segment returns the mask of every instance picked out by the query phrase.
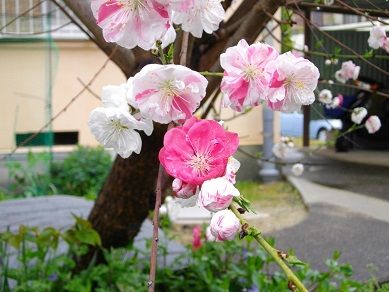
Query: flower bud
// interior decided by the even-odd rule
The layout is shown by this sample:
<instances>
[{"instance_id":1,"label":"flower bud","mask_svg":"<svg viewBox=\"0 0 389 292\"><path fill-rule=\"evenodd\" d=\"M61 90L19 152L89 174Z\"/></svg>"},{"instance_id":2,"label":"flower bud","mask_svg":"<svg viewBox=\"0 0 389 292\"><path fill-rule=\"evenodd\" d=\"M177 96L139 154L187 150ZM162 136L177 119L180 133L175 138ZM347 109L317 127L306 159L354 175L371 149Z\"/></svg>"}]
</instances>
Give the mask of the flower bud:
<instances>
[{"instance_id":1,"label":"flower bud","mask_svg":"<svg viewBox=\"0 0 389 292\"><path fill-rule=\"evenodd\" d=\"M240 196L239 190L234 187L232 183L225 178L222 177L214 179L208 180L204 182L201 188L197 202L197 205L203 207L212 212L216 212L227 208L231 203L234 197Z\"/></svg>"},{"instance_id":2,"label":"flower bud","mask_svg":"<svg viewBox=\"0 0 389 292\"><path fill-rule=\"evenodd\" d=\"M228 210L223 210L214 214L211 220L210 226L210 230L212 234L216 239L221 241L230 240L234 239L240 227L240 223L237 217L233 213L232 211Z\"/></svg>"},{"instance_id":3,"label":"flower bud","mask_svg":"<svg viewBox=\"0 0 389 292\"><path fill-rule=\"evenodd\" d=\"M172 187L173 191L176 193L176 197L184 199L187 199L193 196L196 192L196 186L188 184L183 182L179 179L177 179L177 178L173 180Z\"/></svg>"},{"instance_id":4,"label":"flower bud","mask_svg":"<svg viewBox=\"0 0 389 292\"><path fill-rule=\"evenodd\" d=\"M354 108L352 113L351 115L351 119L354 123L359 124L361 123L364 118L365 118L367 114L367 110L365 108L361 107L358 107Z\"/></svg>"},{"instance_id":5,"label":"flower bud","mask_svg":"<svg viewBox=\"0 0 389 292\"><path fill-rule=\"evenodd\" d=\"M303 174L304 170L304 165L300 163L297 163L293 165L291 170L294 175L297 176L301 176Z\"/></svg>"},{"instance_id":6,"label":"flower bud","mask_svg":"<svg viewBox=\"0 0 389 292\"><path fill-rule=\"evenodd\" d=\"M365 125L366 128L369 133L369 134L373 134L378 131L381 127L381 123L379 117L374 115L375 116L371 116L366 120Z\"/></svg>"}]
</instances>

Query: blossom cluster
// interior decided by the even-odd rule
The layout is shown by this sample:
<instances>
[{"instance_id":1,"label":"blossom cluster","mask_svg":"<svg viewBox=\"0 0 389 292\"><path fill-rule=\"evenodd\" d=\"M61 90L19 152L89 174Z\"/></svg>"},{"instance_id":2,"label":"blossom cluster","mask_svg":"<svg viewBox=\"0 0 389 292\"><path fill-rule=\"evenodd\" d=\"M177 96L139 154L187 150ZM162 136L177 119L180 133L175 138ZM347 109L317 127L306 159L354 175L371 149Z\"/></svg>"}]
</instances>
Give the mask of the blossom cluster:
<instances>
[{"instance_id":1,"label":"blossom cluster","mask_svg":"<svg viewBox=\"0 0 389 292\"><path fill-rule=\"evenodd\" d=\"M173 24L181 25L182 30L189 32L196 37L201 37L203 32L210 33L218 29L220 22L224 19L225 13L220 0L123 0L92 0L91 5L93 13L98 25L102 28L103 36L107 42L115 42L124 47L131 48L138 46L145 50L151 50L157 41L161 41L164 47L175 41L176 33Z\"/></svg>"},{"instance_id":2,"label":"blossom cluster","mask_svg":"<svg viewBox=\"0 0 389 292\"><path fill-rule=\"evenodd\" d=\"M381 122L378 116L374 115L368 117L365 121L364 125L369 134L373 134L377 132L381 127ZM363 107L357 107L355 108L354 108L351 114L351 120L356 124L361 124L363 120L364 120L368 113L367 109Z\"/></svg>"},{"instance_id":3,"label":"blossom cluster","mask_svg":"<svg viewBox=\"0 0 389 292\"><path fill-rule=\"evenodd\" d=\"M318 96L318 100L328 108L333 108L331 109L337 108L342 106L343 101L343 97L340 93L334 98L331 91L327 89L322 89ZM378 116L372 115L366 119L364 125L369 134L373 134L381 128L381 124L380 120ZM367 108L362 107L355 107L351 112L351 121L359 126L362 122L368 114ZM347 109L342 109L345 110Z\"/></svg>"},{"instance_id":4,"label":"blossom cluster","mask_svg":"<svg viewBox=\"0 0 389 292\"><path fill-rule=\"evenodd\" d=\"M264 102L271 108L275 110L290 112L298 110L301 106L311 104L315 100L314 91L317 86L319 75L319 71L315 65L308 60L289 52L280 55L274 47L263 43L257 43L250 45L243 39L236 46L228 48L225 53L221 54L220 59L221 66L225 70L221 85L221 91L224 96L223 102L225 106L228 106L237 111L241 111L248 107L252 107Z\"/></svg>"},{"instance_id":5,"label":"blossom cluster","mask_svg":"<svg viewBox=\"0 0 389 292\"><path fill-rule=\"evenodd\" d=\"M236 173L241 164L231 156L236 152L239 143L237 134L225 130L218 122L211 120L202 120L192 117L181 126L169 130L164 137L164 145L159 154L159 159L167 173L174 178L172 186L177 198L184 200L188 203L192 202L212 212L216 212L211 220L210 231L216 240L229 240L233 238L240 227L239 221L233 213L227 209L231 204L234 197L239 197L240 193L234 186Z\"/></svg>"},{"instance_id":6,"label":"blossom cluster","mask_svg":"<svg viewBox=\"0 0 389 292\"><path fill-rule=\"evenodd\" d=\"M344 99L342 94L338 94L338 95L334 97L331 91L327 89L322 89L318 95L318 100L323 104L329 109L333 109L341 107L343 103L343 99Z\"/></svg>"}]
</instances>

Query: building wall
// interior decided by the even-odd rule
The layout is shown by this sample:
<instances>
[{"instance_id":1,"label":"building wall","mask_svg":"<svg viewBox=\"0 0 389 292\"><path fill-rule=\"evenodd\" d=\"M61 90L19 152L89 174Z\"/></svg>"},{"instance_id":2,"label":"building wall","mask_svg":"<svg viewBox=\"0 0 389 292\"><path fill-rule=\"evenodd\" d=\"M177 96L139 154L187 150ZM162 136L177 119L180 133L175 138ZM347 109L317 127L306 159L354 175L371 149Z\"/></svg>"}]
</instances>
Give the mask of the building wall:
<instances>
[{"instance_id":1,"label":"building wall","mask_svg":"<svg viewBox=\"0 0 389 292\"><path fill-rule=\"evenodd\" d=\"M85 41L77 42L56 42L50 50L48 42L16 42L8 43L4 42L0 44L0 83L1 93L0 98L1 102L0 115L2 119L0 126L0 151L7 152L15 146L14 133L35 132L45 124L50 116L47 107L51 100L53 116L60 111L83 87L77 79L78 77L86 84L103 64L107 57L93 43ZM56 119L52 126L53 131L79 131L79 144L88 145L97 145L87 126L88 113L101 103L90 92L85 91L60 117ZM125 81L125 77L113 63L109 62L101 74L96 78L91 87L98 95L105 84L119 84Z\"/></svg>"},{"instance_id":2,"label":"building wall","mask_svg":"<svg viewBox=\"0 0 389 292\"><path fill-rule=\"evenodd\" d=\"M83 87L77 78L81 79L84 83L88 83L97 70L102 66L107 57L92 43L88 41L67 41L52 43L50 48L50 43L43 41L39 42L0 42L0 87L1 91L0 98L1 103L0 112L1 119L0 128L0 152L9 152L15 145L15 133L35 132L45 124L50 116L47 105L52 104L52 116L60 111ZM87 123L89 112L101 103L90 92L86 91L52 124L52 131L79 131L79 143L83 145L97 145L96 141L90 132ZM247 114L226 123L228 129L239 133L242 145L255 145L262 144L262 112L261 107L257 107ZM125 82L125 77L113 63L109 62L101 74L96 78L90 88L99 95L102 87L107 84L119 84ZM233 116L232 111L225 109L221 115L222 119L227 119ZM276 118L275 128L276 138L278 140L279 126L279 119Z\"/></svg>"}]
</instances>

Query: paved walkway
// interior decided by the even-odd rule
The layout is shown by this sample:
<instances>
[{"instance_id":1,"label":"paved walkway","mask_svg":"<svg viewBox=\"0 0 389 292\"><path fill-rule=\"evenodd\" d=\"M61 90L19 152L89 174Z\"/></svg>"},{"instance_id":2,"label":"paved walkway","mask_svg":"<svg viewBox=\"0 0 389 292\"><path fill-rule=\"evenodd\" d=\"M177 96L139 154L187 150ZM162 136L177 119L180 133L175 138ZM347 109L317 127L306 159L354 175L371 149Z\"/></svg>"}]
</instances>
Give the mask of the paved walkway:
<instances>
[{"instance_id":1,"label":"paved walkway","mask_svg":"<svg viewBox=\"0 0 389 292\"><path fill-rule=\"evenodd\" d=\"M349 191L342 190L317 184L306 179L288 176L289 181L298 189L309 210L307 218L299 224L270 234L275 237L277 246L283 250L294 249L297 255L310 264L314 268L320 270L326 270L325 261L336 250L340 251L342 255L340 261L345 263L349 263L353 266L355 279L365 281L371 277L368 267L371 264L379 270L375 274L380 281L389 281L389 202Z\"/></svg>"},{"instance_id":2,"label":"paved walkway","mask_svg":"<svg viewBox=\"0 0 389 292\"><path fill-rule=\"evenodd\" d=\"M352 150L348 152L336 152L332 149L323 149L316 152L318 155L333 159L340 161L349 162L367 165L389 167L389 151L384 151L362 150Z\"/></svg>"}]
</instances>

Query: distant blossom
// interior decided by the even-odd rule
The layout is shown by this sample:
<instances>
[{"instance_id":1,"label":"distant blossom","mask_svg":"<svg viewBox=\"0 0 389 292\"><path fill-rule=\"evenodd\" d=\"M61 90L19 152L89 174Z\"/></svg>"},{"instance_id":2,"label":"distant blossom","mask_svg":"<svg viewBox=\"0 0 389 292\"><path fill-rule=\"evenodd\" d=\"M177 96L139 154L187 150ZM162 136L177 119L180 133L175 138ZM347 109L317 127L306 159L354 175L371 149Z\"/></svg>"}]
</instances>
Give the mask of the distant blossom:
<instances>
[{"instance_id":1,"label":"distant blossom","mask_svg":"<svg viewBox=\"0 0 389 292\"><path fill-rule=\"evenodd\" d=\"M373 134L377 132L381 127L381 122L378 116L373 115L368 118L365 123L365 126L369 134Z\"/></svg>"},{"instance_id":2,"label":"distant blossom","mask_svg":"<svg viewBox=\"0 0 389 292\"><path fill-rule=\"evenodd\" d=\"M362 120L366 117L368 113L366 109L367 108L361 107L356 107L358 108L354 108L351 114L351 119L354 123L359 124L361 124Z\"/></svg>"}]
</instances>

